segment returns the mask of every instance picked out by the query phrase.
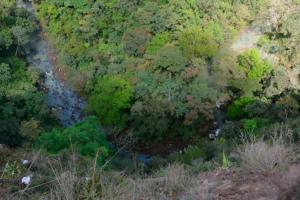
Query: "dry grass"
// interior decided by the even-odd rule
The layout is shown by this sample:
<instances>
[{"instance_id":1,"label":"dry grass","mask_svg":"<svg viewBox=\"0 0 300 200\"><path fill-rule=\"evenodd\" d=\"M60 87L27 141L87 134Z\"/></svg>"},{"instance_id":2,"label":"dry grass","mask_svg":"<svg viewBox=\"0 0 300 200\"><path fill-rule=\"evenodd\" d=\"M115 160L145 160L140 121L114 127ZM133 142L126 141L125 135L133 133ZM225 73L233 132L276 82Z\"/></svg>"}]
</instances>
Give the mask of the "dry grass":
<instances>
[{"instance_id":1,"label":"dry grass","mask_svg":"<svg viewBox=\"0 0 300 200\"><path fill-rule=\"evenodd\" d=\"M289 166L295 155L295 152L292 144L290 141L290 135L291 131L287 130L284 135L282 131L279 134L275 133L270 141L265 141L262 139L257 140L252 138L253 139L245 139L244 142L243 148L239 150L240 157L241 161L241 169L247 172L268 173L277 171L281 171L285 169Z\"/></svg>"},{"instance_id":2,"label":"dry grass","mask_svg":"<svg viewBox=\"0 0 300 200\"><path fill-rule=\"evenodd\" d=\"M76 177L76 175L70 172L64 172L60 174L56 174L56 186L53 187L48 195L48 199L67 199L65 200L74 199L86 199L117 200L150 200L171 199L185 189L189 178L187 173L183 166L178 164L174 164L163 170L163 175L159 176L133 179L122 174L113 172L99 172L96 176L102 178L96 178L93 184L98 185L102 192L92 192L96 189L92 187L91 182L83 179L83 177ZM77 190L76 188L81 188Z\"/></svg>"},{"instance_id":3,"label":"dry grass","mask_svg":"<svg viewBox=\"0 0 300 200\"><path fill-rule=\"evenodd\" d=\"M164 200L173 199L186 189L191 178L185 168L179 164L170 165L159 173L155 175L146 177L132 178L119 172L108 171L104 171L92 165L82 173L82 171L72 167L72 163L69 167L63 167L60 163L51 161L53 162L48 162L48 168L52 170L53 181L48 186L49 189L47 193L37 195L39 199L58 200L107 200Z\"/></svg>"},{"instance_id":4,"label":"dry grass","mask_svg":"<svg viewBox=\"0 0 300 200\"><path fill-rule=\"evenodd\" d=\"M187 172L182 165L178 164L174 163L176 164L170 165L165 169L165 178L166 188L169 188L169 190L176 190L174 191L182 190L184 189L188 181L189 177Z\"/></svg>"}]
</instances>

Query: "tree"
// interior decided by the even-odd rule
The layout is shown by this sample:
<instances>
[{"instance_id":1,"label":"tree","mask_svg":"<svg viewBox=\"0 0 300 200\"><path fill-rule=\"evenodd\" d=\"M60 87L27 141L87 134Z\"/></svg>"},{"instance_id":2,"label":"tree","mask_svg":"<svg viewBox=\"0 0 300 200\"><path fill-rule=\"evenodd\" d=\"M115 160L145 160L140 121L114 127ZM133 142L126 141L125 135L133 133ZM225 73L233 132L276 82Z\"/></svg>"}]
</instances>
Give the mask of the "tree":
<instances>
[{"instance_id":1,"label":"tree","mask_svg":"<svg viewBox=\"0 0 300 200\"><path fill-rule=\"evenodd\" d=\"M0 117L0 143L13 146L21 145L25 139L32 139L36 133L38 134L38 129L44 126L45 119L48 114L48 109L45 104L45 99L42 93L38 91L36 86L39 78L37 74L27 67L23 57L19 57L18 53L20 48L24 46L30 39L31 34L36 30L37 24L35 18L30 15L25 9L17 8L14 0L4 0L0 2ZM51 125L48 120L48 125Z\"/></svg>"},{"instance_id":2,"label":"tree","mask_svg":"<svg viewBox=\"0 0 300 200\"><path fill-rule=\"evenodd\" d=\"M183 71L187 65L188 65L189 61L183 54L182 50L178 47L172 45L168 45L158 51L156 55L154 57L152 63L153 69L162 73L167 72L172 74L177 73Z\"/></svg>"},{"instance_id":3,"label":"tree","mask_svg":"<svg viewBox=\"0 0 300 200\"><path fill-rule=\"evenodd\" d=\"M251 97L242 97L242 98L235 100L228 108L227 114L229 118L234 119L239 119L246 116L248 114L245 112L245 108L249 105L255 102L255 101L256 100Z\"/></svg>"},{"instance_id":4,"label":"tree","mask_svg":"<svg viewBox=\"0 0 300 200\"><path fill-rule=\"evenodd\" d=\"M114 76L105 76L98 79L95 86L94 90L88 101L88 112L95 112L99 117L101 122L105 125L115 125L124 126L127 120L127 109L130 108L133 95L133 89L131 85L125 80L121 78Z\"/></svg>"},{"instance_id":5,"label":"tree","mask_svg":"<svg viewBox=\"0 0 300 200\"><path fill-rule=\"evenodd\" d=\"M146 31L141 29L135 29L131 31L130 31L124 35L123 39L124 45L124 49L129 55L134 56L142 56L145 52L145 47L147 43L150 38L150 34Z\"/></svg>"},{"instance_id":6,"label":"tree","mask_svg":"<svg viewBox=\"0 0 300 200\"><path fill-rule=\"evenodd\" d=\"M164 33L159 33L155 35L147 45L146 48L146 53L150 54L154 54L158 52L157 51L166 45L171 39L171 37L169 33L167 32L162 32Z\"/></svg>"},{"instance_id":7,"label":"tree","mask_svg":"<svg viewBox=\"0 0 300 200\"><path fill-rule=\"evenodd\" d=\"M0 96L5 94L4 93L7 91L7 87L12 77L11 74L11 70L8 64L4 63L0 63Z\"/></svg>"},{"instance_id":8,"label":"tree","mask_svg":"<svg viewBox=\"0 0 300 200\"><path fill-rule=\"evenodd\" d=\"M4 49L8 49L13 43L13 35L11 29L7 28L2 28L2 30L0 30L0 50Z\"/></svg>"},{"instance_id":9,"label":"tree","mask_svg":"<svg viewBox=\"0 0 300 200\"><path fill-rule=\"evenodd\" d=\"M19 120L16 118L12 117L10 118L5 118L0 120L0 142L1 144L5 144L10 146L13 147L17 146L21 144L23 138L20 136L19 131ZM1 111L0 114L1 115L2 115Z\"/></svg>"},{"instance_id":10,"label":"tree","mask_svg":"<svg viewBox=\"0 0 300 200\"><path fill-rule=\"evenodd\" d=\"M238 67L240 67L246 74L249 79L254 80L260 80L271 73L272 69L272 65L267 61L261 59L258 50L254 49L250 49L252 50L248 50L241 54L238 58Z\"/></svg>"},{"instance_id":11,"label":"tree","mask_svg":"<svg viewBox=\"0 0 300 200\"><path fill-rule=\"evenodd\" d=\"M214 34L218 33L212 30L208 29L210 31L206 31L199 27L194 26L186 29L183 31L179 38L179 43L183 50L191 57L211 57L215 55L218 50L219 45L216 39L215 37L214 39Z\"/></svg>"},{"instance_id":12,"label":"tree","mask_svg":"<svg viewBox=\"0 0 300 200\"><path fill-rule=\"evenodd\" d=\"M17 41L17 46L15 55L16 54L17 54L20 47L21 46L22 46L29 42L29 34L28 36L27 31L24 27L17 25L13 27L12 28L12 32Z\"/></svg>"}]
</instances>

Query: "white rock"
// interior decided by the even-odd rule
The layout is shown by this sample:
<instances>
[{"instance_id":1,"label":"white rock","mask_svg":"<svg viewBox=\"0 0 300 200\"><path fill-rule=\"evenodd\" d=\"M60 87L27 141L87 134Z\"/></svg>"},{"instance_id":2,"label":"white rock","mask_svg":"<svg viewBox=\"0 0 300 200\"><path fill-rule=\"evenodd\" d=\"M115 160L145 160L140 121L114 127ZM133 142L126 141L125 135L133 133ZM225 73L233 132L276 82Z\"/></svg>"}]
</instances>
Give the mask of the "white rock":
<instances>
[{"instance_id":1,"label":"white rock","mask_svg":"<svg viewBox=\"0 0 300 200\"><path fill-rule=\"evenodd\" d=\"M215 136L218 137L220 133L220 129L216 129L218 130L215 130Z\"/></svg>"},{"instance_id":2,"label":"white rock","mask_svg":"<svg viewBox=\"0 0 300 200\"><path fill-rule=\"evenodd\" d=\"M30 162L27 160L22 160L22 164L25 165L26 165Z\"/></svg>"},{"instance_id":3,"label":"white rock","mask_svg":"<svg viewBox=\"0 0 300 200\"><path fill-rule=\"evenodd\" d=\"M30 185L29 184L31 180L31 176L26 176L22 178L21 183L26 185Z\"/></svg>"}]
</instances>

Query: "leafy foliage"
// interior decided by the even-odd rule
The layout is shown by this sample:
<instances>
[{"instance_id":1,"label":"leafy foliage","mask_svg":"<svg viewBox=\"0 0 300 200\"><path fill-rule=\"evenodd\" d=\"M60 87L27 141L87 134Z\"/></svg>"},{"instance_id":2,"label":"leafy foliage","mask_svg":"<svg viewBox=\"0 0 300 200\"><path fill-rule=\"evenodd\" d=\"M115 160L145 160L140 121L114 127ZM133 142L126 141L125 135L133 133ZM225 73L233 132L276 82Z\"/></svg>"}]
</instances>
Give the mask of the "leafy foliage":
<instances>
[{"instance_id":1,"label":"leafy foliage","mask_svg":"<svg viewBox=\"0 0 300 200\"><path fill-rule=\"evenodd\" d=\"M37 28L37 23L33 16L21 9L17 9L15 6L14 1L1 1L0 6L0 117L0 143L12 146L20 145L24 139L29 139L34 135L28 134L21 135L22 123L32 120L36 121L39 126L34 126L32 132L34 132L39 129L44 125L43 122L47 119L48 111L42 93L38 92L35 86L38 81L38 76L36 72L27 68L26 64L22 58L21 53L30 39L31 35Z\"/></svg>"},{"instance_id":2,"label":"leafy foliage","mask_svg":"<svg viewBox=\"0 0 300 200\"><path fill-rule=\"evenodd\" d=\"M149 41L146 47L146 52L149 54L153 54L157 53L157 51L166 45L171 39L170 33L166 32L162 32L164 33L158 33L152 38L150 42Z\"/></svg>"},{"instance_id":3,"label":"leafy foliage","mask_svg":"<svg viewBox=\"0 0 300 200\"><path fill-rule=\"evenodd\" d=\"M207 131L214 118L213 113L216 101L221 91L227 93L227 81L234 77L230 77L236 63L229 63L230 67L215 64L216 57L220 54L224 45L233 39L238 32L254 18L258 11L264 8L266 0L246 1L237 1L175 0L149 1L133 0L111 1L107 0L89 1L71 1L63 2L55 0L45 0L37 4L39 16L44 22L52 42L59 52L59 63L63 65L71 82L89 99L88 111L96 113L103 125L116 125L123 128L126 124L138 139L148 143L159 141L172 137L189 138ZM255 78L255 85L247 81L247 86L238 84L232 86L244 92L244 96L253 96L257 91L261 91L262 86L255 77L260 76L264 77L270 73L263 60L256 65L246 72L251 78ZM80 75L82 82L75 81Z\"/></svg>"},{"instance_id":4,"label":"leafy foliage","mask_svg":"<svg viewBox=\"0 0 300 200\"><path fill-rule=\"evenodd\" d=\"M249 97L241 97L240 99L236 100L228 107L228 111L227 114L229 118L234 119L238 119L245 116L247 114L244 109L250 104L255 102L255 100L253 98Z\"/></svg>"},{"instance_id":5,"label":"leafy foliage","mask_svg":"<svg viewBox=\"0 0 300 200\"><path fill-rule=\"evenodd\" d=\"M121 78L110 76L104 76L106 77L99 78L95 86L94 93L90 96L89 101L88 109L90 112L94 111L99 116L102 123L106 125L118 125L122 126L126 123L128 114L127 116L126 110L130 107L133 94L133 90L131 85L125 80Z\"/></svg>"},{"instance_id":6,"label":"leafy foliage","mask_svg":"<svg viewBox=\"0 0 300 200\"><path fill-rule=\"evenodd\" d=\"M39 137L37 138L36 143L37 147L41 147L45 149L50 153L54 154L60 152L61 150L70 148L72 146L76 148L81 155L89 156L94 157L98 150L100 155L99 159L103 162L108 155L109 155L110 151L108 143L106 139L106 135L103 130L100 126L97 117L89 117L81 122L63 130L54 129L50 132L44 133Z\"/></svg>"},{"instance_id":7,"label":"leafy foliage","mask_svg":"<svg viewBox=\"0 0 300 200\"><path fill-rule=\"evenodd\" d=\"M180 45L187 54L192 57L202 56L205 57L211 57L215 55L219 47L218 40L223 40L219 38L214 38L216 37L214 36L218 37L220 33L218 32L221 30L210 30L208 27L208 30L202 30L201 28L197 27L192 27L190 28L189 28L183 32L179 39L179 43Z\"/></svg>"},{"instance_id":8,"label":"leafy foliage","mask_svg":"<svg viewBox=\"0 0 300 200\"><path fill-rule=\"evenodd\" d=\"M243 70L244 70L247 75L248 78L252 80L260 80L271 73L272 69L272 65L268 62L261 59L260 56L259 52L255 49L250 49L252 50L248 50L242 54L238 57L238 66Z\"/></svg>"}]
</instances>

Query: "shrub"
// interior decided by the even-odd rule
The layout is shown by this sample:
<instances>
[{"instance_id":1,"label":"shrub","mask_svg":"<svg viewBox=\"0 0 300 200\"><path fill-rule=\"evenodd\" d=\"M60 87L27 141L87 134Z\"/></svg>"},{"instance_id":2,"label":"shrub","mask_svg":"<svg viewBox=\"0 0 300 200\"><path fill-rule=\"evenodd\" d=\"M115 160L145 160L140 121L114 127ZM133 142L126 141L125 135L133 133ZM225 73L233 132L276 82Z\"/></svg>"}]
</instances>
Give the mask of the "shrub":
<instances>
[{"instance_id":1,"label":"shrub","mask_svg":"<svg viewBox=\"0 0 300 200\"><path fill-rule=\"evenodd\" d=\"M289 164L293 157L293 148L291 145L287 144L282 135L278 136L274 136L269 143L263 140L247 139L244 142L244 147L241 149L239 151L241 162L241 169L246 172L254 172L258 173L263 172L273 172L277 170L284 170Z\"/></svg>"},{"instance_id":2,"label":"shrub","mask_svg":"<svg viewBox=\"0 0 300 200\"><path fill-rule=\"evenodd\" d=\"M243 127L245 132L248 133L253 133L253 131L257 128L257 124L256 120L252 119L246 119L243 123Z\"/></svg>"},{"instance_id":3,"label":"shrub","mask_svg":"<svg viewBox=\"0 0 300 200\"><path fill-rule=\"evenodd\" d=\"M268 36L264 35L266 36L261 37L258 42L258 46L260 47L264 47L266 45L270 44L270 38L269 40Z\"/></svg>"},{"instance_id":4,"label":"shrub","mask_svg":"<svg viewBox=\"0 0 300 200\"><path fill-rule=\"evenodd\" d=\"M58 152L65 148L68 148L70 144L69 145L68 137L61 132L61 131L57 129L53 129L51 132L45 133L41 135L41 136L37 138L36 143L39 146L45 148L48 152L53 154Z\"/></svg>"},{"instance_id":5,"label":"shrub","mask_svg":"<svg viewBox=\"0 0 300 200\"><path fill-rule=\"evenodd\" d=\"M272 120L264 118L255 118L251 119L247 119L243 121L243 130L247 135L252 136L258 138L263 136L262 132L264 131L262 130L268 129L269 126L273 123Z\"/></svg>"},{"instance_id":6,"label":"shrub","mask_svg":"<svg viewBox=\"0 0 300 200\"><path fill-rule=\"evenodd\" d=\"M227 116L232 119L239 119L245 116L246 116L247 113L245 111L246 106L247 106L255 102L255 99L254 99L250 97L241 97L241 98L235 101L228 107Z\"/></svg>"},{"instance_id":7,"label":"shrub","mask_svg":"<svg viewBox=\"0 0 300 200\"><path fill-rule=\"evenodd\" d=\"M204 153L203 153L202 149L201 149L196 146L189 146L183 151L185 152L180 152L176 153L172 156L175 161L180 162L186 164L192 164L195 159L203 158L204 157Z\"/></svg>"},{"instance_id":8,"label":"shrub","mask_svg":"<svg viewBox=\"0 0 300 200\"><path fill-rule=\"evenodd\" d=\"M131 100L133 95L133 89L131 85L125 80L121 78L109 76L105 76L97 80L95 88L93 92L88 101L88 111L96 113L99 117L101 122L105 125L117 125L121 127L124 126L127 120L127 115L126 110L130 108L131 104Z\"/></svg>"},{"instance_id":9,"label":"shrub","mask_svg":"<svg viewBox=\"0 0 300 200\"><path fill-rule=\"evenodd\" d=\"M254 49L250 49L252 50L248 50L242 54L238 57L238 67L240 67L246 73L248 78L252 80L259 80L266 76L266 75L270 74L272 70L272 66L268 61L262 60L259 54L258 50Z\"/></svg>"},{"instance_id":10,"label":"shrub","mask_svg":"<svg viewBox=\"0 0 300 200\"><path fill-rule=\"evenodd\" d=\"M18 120L14 118L9 118L11 119L0 120L0 143L2 144L6 144L12 147L19 146L24 138L19 134L19 124Z\"/></svg>"},{"instance_id":11,"label":"shrub","mask_svg":"<svg viewBox=\"0 0 300 200\"><path fill-rule=\"evenodd\" d=\"M89 117L81 122L72 126L61 131L57 129L53 129L51 132L45 133L38 137L35 143L37 147L41 147L45 149L50 153L54 154L60 152L61 150L69 148L71 145L76 147L81 155L94 157L99 149L100 155L99 159L103 161L109 154L109 145L106 139L106 136L102 129L100 128L98 120L96 117Z\"/></svg>"},{"instance_id":12,"label":"shrub","mask_svg":"<svg viewBox=\"0 0 300 200\"><path fill-rule=\"evenodd\" d=\"M183 190L188 182L187 182L189 177L187 172L184 168L183 165L177 164L175 162L175 164L168 166L165 170L165 176L164 174L165 182L165 188L169 190L170 191L174 191Z\"/></svg>"}]
</instances>

